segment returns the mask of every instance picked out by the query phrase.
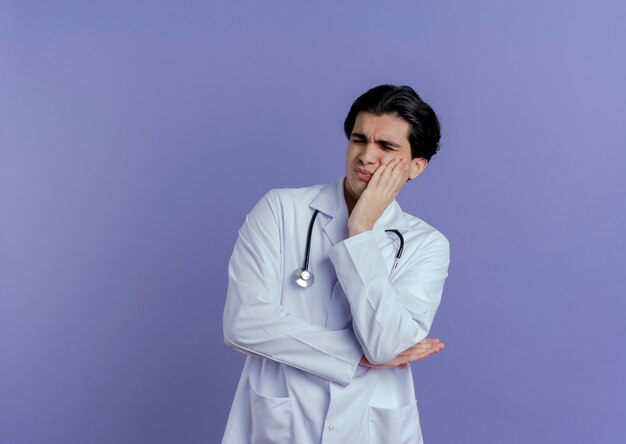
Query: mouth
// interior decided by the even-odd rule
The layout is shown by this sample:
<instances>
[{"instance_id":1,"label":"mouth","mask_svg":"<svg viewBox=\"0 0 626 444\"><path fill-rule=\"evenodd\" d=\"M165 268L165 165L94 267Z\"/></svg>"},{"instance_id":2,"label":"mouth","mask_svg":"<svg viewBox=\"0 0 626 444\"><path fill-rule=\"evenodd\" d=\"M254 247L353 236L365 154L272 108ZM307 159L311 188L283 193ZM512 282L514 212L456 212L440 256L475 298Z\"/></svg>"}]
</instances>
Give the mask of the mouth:
<instances>
[{"instance_id":1,"label":"mouth","mask_svg":"<svg viewBox=\"0 0 626 444\"><path fill-rule=\"evenodd\" d=\"M355 168L354 171L359 178L363 180L368 181L370 180L373 174L367 170L362 168Z\"/></svg>"}]
</instances>

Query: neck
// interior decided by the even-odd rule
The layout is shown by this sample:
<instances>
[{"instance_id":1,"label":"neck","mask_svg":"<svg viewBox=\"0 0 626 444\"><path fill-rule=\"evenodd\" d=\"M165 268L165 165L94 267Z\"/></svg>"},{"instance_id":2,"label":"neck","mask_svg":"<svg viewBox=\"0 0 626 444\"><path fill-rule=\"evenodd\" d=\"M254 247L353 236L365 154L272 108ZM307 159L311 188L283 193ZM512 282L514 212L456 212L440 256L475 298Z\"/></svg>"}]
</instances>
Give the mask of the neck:
<instances>
[{"instance_id":1,"label":"neck","mask_svg":"<svg viewBox=\"0 0 626 444\"><path fill-rule=\"evenodd\" d=\"M343 189L344 193L344 197L347 207L349 217L350 216L358 200L358 198L357 198L350 193L347 187L346 180L344 177L344 184Z\"/></svg>"}]
</instances>

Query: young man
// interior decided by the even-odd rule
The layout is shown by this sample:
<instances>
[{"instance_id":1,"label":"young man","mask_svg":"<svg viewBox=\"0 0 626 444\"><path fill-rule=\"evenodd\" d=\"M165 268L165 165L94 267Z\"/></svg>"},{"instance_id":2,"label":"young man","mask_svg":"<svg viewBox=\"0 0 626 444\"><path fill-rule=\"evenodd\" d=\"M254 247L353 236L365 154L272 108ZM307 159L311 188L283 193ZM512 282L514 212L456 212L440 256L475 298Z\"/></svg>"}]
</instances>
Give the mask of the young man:
<instances>
[{"instance_id":1,"label":"young man","mask_svg":"<svg viewBox=\"0 0 626 444\"><path fill-rule=\"evenodd\" d=\"M224 316L225 344L248 354L224 434L223 443L422 443L410 364L444 348L437 339L426 339L441 297L449 261L449 246L445 237L422 220L402 212L395 198L406 182L419 176L437 150L440 136L439 123L434 111L410 88L381 85L366 92L354 102L343 125L348 139L345 177L332 184L298 189L272 190L261 199L244 221L229 266L229 284Z\"/></svg>"}]
</instances>

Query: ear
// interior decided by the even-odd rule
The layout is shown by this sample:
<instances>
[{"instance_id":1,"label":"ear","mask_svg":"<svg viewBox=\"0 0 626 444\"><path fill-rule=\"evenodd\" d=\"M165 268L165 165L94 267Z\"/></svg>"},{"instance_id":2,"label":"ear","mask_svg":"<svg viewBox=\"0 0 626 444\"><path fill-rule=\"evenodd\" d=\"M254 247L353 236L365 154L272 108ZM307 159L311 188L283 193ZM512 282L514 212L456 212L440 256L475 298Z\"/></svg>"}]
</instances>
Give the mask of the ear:
<instances>
[{"instance_id":1,"label":"ear","mask_svg":"<svg viewBox=\"0 0 626 444\"><path fill-rule=\"evenodd\" d=\"M429 162L424 158L418 157L416 158L411 159L411 164L409 178L413 179L420 175L424 170Z\"/></svg>"}]
</instances>

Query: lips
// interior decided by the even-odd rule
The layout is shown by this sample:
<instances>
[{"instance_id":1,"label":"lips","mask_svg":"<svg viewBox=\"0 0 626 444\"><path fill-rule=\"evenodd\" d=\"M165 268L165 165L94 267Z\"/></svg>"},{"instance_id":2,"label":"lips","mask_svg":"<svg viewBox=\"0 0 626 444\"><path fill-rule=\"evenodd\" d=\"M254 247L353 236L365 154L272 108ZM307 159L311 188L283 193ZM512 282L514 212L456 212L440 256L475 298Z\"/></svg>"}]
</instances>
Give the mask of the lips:
<instances>
[{"instance_id":1,"label":"lips","mask_svg":"<svg viewBox=\"0 0 626 444\"><path fill-rule=\"evenodd\" d=\"M373 173L368 171L368 170L361 168L355 168L354 170L356 174L360 179L368 181L370 180L373 174Z\"/></svg>"}]
</instances>

